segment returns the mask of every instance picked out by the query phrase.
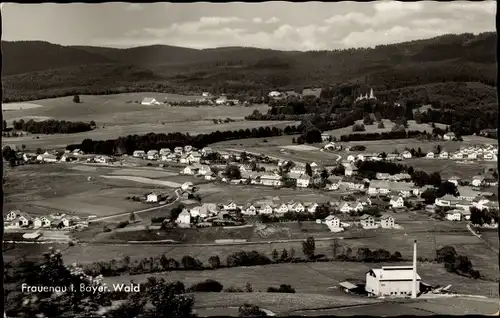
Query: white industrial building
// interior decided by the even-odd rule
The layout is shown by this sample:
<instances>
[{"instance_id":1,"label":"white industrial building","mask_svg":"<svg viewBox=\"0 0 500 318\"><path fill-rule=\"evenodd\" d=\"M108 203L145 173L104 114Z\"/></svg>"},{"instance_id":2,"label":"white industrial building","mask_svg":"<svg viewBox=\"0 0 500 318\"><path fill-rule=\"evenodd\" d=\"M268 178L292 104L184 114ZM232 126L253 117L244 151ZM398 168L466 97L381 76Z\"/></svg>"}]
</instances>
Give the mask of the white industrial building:
<instances>
[{"instance_id":1,"label":"white industrial building","mask_svg":"<svg viewBox=\"0 0 500 318\"><path fill-rule=\"evenodd\" d=\"M414 244L413 266L383 266L378 269L372 269L366 273L366 277L365 290L369 295L381 297L409 297L416 298L420 291L420 285L421 279L416 270L416 240Z\"/></svg>"}]
</instances>

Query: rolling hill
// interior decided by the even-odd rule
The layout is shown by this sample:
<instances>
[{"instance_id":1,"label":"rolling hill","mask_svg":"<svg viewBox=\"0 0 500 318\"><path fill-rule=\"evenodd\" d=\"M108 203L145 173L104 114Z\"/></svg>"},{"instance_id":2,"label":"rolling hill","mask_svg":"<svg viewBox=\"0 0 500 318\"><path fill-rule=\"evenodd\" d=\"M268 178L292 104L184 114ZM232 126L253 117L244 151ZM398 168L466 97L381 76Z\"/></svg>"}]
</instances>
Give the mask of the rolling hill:
<instances>
[{"instance_id":1,"label":"rolling hill","mask_svg":"<svg viewBox=\"0 0 500 318\"><path fill-rule=\"evenodd\" d=\"M365 49L299 52L241 47L231 47L202 50L161 45L121 49L81 46L62 46L45 42L2 42L4 66L3 72L4 100L26 100L26 96L39 98L50 97L78 92L85 93L108 93L113 91L134 90L145 88L179 93L210 90L216 93L222 92L247 94L251 92L255 94L272 89L290 89L308 86L328 86L341 83L365 83L380 91L392 91L409 87L449 82L460 83L480 83L494 90L496 85L496 32L477 34L450 35Z\"/></svg>"}]
</instances>

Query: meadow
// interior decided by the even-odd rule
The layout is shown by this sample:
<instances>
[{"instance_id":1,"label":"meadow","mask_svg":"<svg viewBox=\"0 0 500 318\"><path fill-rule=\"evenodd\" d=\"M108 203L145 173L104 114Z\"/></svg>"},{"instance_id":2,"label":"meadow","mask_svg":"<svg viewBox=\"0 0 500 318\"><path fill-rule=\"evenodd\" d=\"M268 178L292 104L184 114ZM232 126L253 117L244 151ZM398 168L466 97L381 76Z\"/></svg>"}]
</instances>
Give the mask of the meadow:
<instances>
[{"instance_id":1,"label":"meadow","mask_svg":"<svg viewBox=\"0 0 500 318\"><path fill-rule=\"evenodd\" d=\"M357 134L378 133L390 132L395 125L395 123L387 119L383 119L384 128L378 128L378 123L374 121L374 124L370 125L364 125L365 131L352 132L352 126L331 130L326 132L334 137L339 138L343 135ZM408 131L421 131L432 132L433 129L431 125L426 123L418 124L413 120L407 120L408 128L405 129ZM436 123L436 127L445 129L447 125ZM355 124L363 124L363 120L358 120Z\"/></svg>"},{"instance_id":2,"label":"meadow","mask_svg":"<svg viewBox=\"0 0 500 318\"><path fill-rule=\"evenodd\" d=\"M171 193L172 189L163 185L154 185L155 182L166 183L177 186L178 183L145 178L152 182L144 183L131 181L134 173L138 174L138 168L131 169L131 176L120 179L107 178L101 177L107 173L126 174L128 169L122 167L115 169L107 167L101 167L61 163L57 164L27 165L6 169L5 174L6 182L4 186L4 214L13 209L18 209L36 216L57 212L76 215L84 217L91 215L103 216L145 209L152 206L126 199L126 197L143 195L149 192L155 191L159 193ZM172 175L170 173L145 169L146 173L155 174L159 177ZM112 175L112 177L124 177L119 175ZM91 181L87 180L91 176Z\"/></svg>"},{"instance_id":3,"label":"meadow","mask_svg":"<svg viewBox=\"0 0 500 318\"><path fill-rule=\"evenodd\" d=\"M215 270L197 271L171 271L166 273L116 276L103 278L107 284L118 283L127 283L131 281L138 283L145 281L150 276L163 277L170 281L180 280L189 286L195 283L210 279L218 281L225 287L233 287L242 288L249 282L253 287L254 291L265 291L268 287L289 284L300 294L330 294L330 288L345 280L352 281L364 281L366 272L372 268L378 268L382 266L395 264L372 264L353 262L321 262L317 263L292 263L250 267L223 268ZM476 280L449 273L443 268L442 264L423 263L418 265L418 272L424 282L428 284L445 286L451 284L453 290L464 294L481 295L489 297L498 297L498 283Z\"/></svg>"},{"instance_id":4,"label":"meadow","mask_svg":"<svg viewBox=\"0 0 500 318\"><path fill-rule=\"evenodd\" d=\"M145 97L155 97L159 102L168 101L193 100L201 98L200 96L190 96L144 92L109 95L80 95L81 103L72 102L72 96L33 101L27 104L23 103L3 104L3 116L9 125L15 120L24 119L45 120L49 119L90 122L95 121L98 129L83 133L59 135L32 135L4 138L2 144L20 147L23 143L30 151L38 148L62 148L69 144L79 143L88 138L95 140L105 140L133 134L162 133L178 132L194 134L209 133L217 130L221 131L245 129L250 129L263 126L276 126L282 128L297 123L288 121L245 121L244 117L256 110L264 112L268 109L268 105L238 106L201 106L197 107L171 106L164 104L149 106L140 105L140 101ZM213 119L225 119L230 117L234 122L214 124Z\"/></svg>"}]
</instances>

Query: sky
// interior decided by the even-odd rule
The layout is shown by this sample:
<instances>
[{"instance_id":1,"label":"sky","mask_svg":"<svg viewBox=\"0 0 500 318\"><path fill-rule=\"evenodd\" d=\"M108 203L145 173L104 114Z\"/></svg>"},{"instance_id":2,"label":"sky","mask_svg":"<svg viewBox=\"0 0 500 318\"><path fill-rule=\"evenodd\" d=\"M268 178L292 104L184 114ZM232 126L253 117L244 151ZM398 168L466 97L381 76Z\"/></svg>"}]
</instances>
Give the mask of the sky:
<instances>
[{"instance_id":1,"label":"sky","mask_svg":"<svg viewBox=\"0 0 500 318\"><path fill-rule=\"evenodd\" d=\"M429 38L449 33L478 33L495 30L496 1L405 2L389 1L361 2L315 2L297 3L276 1L260 3L159 3L141 4L135 3L75 4L22 4L4 3L2 10L3 29L2 39L7 41L40 40L63 45L82 45L116 47L120 48L159 44L196 48L209 48L231 46L241 46L288 50L326 50L373 46Z\"/></svg>"}]
</instances>

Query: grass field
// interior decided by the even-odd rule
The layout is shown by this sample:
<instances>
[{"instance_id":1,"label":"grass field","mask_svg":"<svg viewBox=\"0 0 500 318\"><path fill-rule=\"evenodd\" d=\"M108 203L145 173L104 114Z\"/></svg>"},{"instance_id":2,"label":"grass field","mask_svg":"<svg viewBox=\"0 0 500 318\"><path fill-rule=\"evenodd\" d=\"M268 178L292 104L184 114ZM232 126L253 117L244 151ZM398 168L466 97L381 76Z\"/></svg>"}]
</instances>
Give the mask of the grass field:
<instances>
[{"instance_id":1,"label":"grass field","mask_svg":"<svg viewBox=\"0 0 500 318\"><path fill-rule=\"evenodd\" d=\"M238 106L229 107L225 106L176 107L171 107L167 105L147 106L141 105L140 101L146 97L153 97L160 102L167 101L177 101L198 99L202 96L187 96L181 95L145 92L143 93L130 93L107 95L80 95L81 103L77 104L73 103L72 96L34 101L30 103L41 107L31 108L23 107L23 103L3 104L3 110L12 109L4 113L4 117L8 122L14 118L23 118L23 116L43 116L58 119L85 121L93 120L99 125L130 125L139 123L195 121L216 118L227 118L242 119L256 110L267 113L268 105L257 105L248 107ZM23 110L15 110L21 108Z\"/></svg>"},{"instance_id":2,"label":"grass field","mask_svg":"<svg viewBox=\"0 0 500 318\"><path fill-rule=\"evenodd\" d=\"M415 169L430 172L440 172L442 178L448 178L453 176L457 176L469 180L473 177L486 169L493 168L497 168L497 162L489 162L481 161L473 162L469 164L459 163L453 160L430 159L420 158L415 159L410 159L400 162L406 165L411 166Z\"/></svg>"},{"instance_id":3,"label":"grass field","mask_svg":"<svg viewBox=\"0 0 500 318\"><path fill-rule=\"evenodd\" d=\"M3 145L8 145L21 147L22 144L26 145L28 150L59 148L64 148L69 144L81 143L85 139L101 140L114 139L123 136L136 134L141 135L149 133L175 133L173 132L188 133L194 135L214 132L218 130L222 131L257 128L263 126L267 126L283 128L289 125L294 125L298 123L293 121L238 121L220 124L215 125L211 120L194 120L181 122L163 123L159 122L154 116L150 116L155 120L145 121L140 123L124 125L112 124L106 125L102 127L98 124L99 128L92 131L72 134L42 135L36 135L37 139L32 135L16 137L3 138ZM100 118L95 116L97 122Z\"/></svg>"},{"instance_id":4,"label":"grass field","mask_svg":"<svg viewBox=\"0 0 500 318\"><path fill-rule=\"evenodd\" d=\"M333 136L338 138L343 135L358 134L377 133L390 132L395 125L392 121L383 118L384 128L378 128L378 123L376 122L372 125L365 125L365 131L357 132L353 132L352 126L342 128L328 131L325 132ZM430 124L418 124L413 120L408 120L408 126L407 131L425 131L432 132L433 128ZM446 128L446 125L436 123L436 127L444 129ZM355 122L358 123L363 124L363 120L359 120Z\"/></svg>"},{"instance_id":5,"label":"grass field","mask_svg":"<svg viewBox=\"0 0 500 318\"><path fill-rule=\"evenodd\" d=\"M151 206L125 199L125 197L143 195L154 190L161 193L169 193L173 190L168 187L119 179L100 178L101 173L109 173L115 171L126 174L128 169L124 168L115 169L106 167L82 166L71 164L46 164L44 165L31 165L19 166L14 169L8 168L5 172L6 183L4 185L5 196L4 203L4 214L13 209L19 209L34 215L44 215L56 212L68 213L83 216L93 215L104 216L117 213L122 213L144 209ZM145 169L149 173L155 172L160 176L169 175L163 172ZM136 173L140 170L135 168L130 170ZM92 181L88 182L88 177L93 177ZM148 179L153 183L156 179ZM160 181L164 183L169 181Z\"/></svg>"}]
</instances>

